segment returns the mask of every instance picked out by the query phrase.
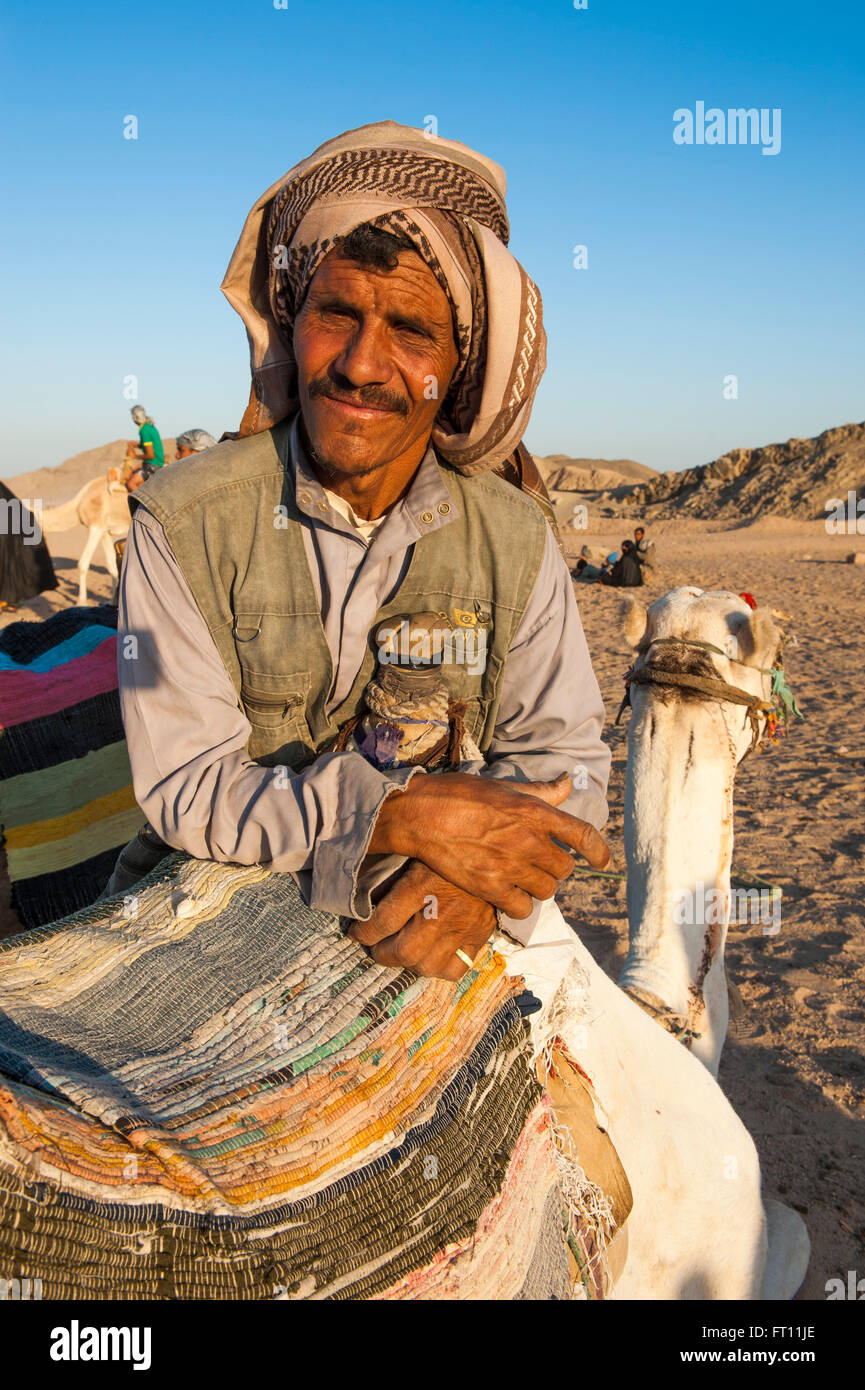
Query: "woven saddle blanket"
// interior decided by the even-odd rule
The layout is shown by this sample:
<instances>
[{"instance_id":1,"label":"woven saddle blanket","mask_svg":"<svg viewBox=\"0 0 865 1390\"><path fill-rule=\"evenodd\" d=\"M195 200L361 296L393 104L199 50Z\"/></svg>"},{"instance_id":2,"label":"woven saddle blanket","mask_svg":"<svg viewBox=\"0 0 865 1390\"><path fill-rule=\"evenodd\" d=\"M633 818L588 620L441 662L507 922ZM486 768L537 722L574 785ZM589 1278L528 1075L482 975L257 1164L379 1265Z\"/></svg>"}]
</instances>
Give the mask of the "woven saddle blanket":
<instances>
[{"instance_id":1,"label":"woven saddle blanket","mask_svg":"<svg viewBox=\"0 0 865 1390\"><path fill-rule=\"evenodd\" d=\"M107 884L119 851L145 821L135 801L117 690L117 608L106 605L94 608L78 607L60 611L44 622L17 622L0 631L0 823L9 882L0 882L0 909L12 914L12 930L40 925L92 903Z\"/></svg>"},{"instance_id":2,"label":"woven saddle blanket","mask_svg":"<svg viewBox=\"0 0 865 1390\"><path fill-rule=\"evenodd\" d=\"M174 854L128 894L0 942L0 1268L19 1279L41 1279L42 1297L231 1299L320 1298L569 1298L572 1290L549 1101L534 1072L529 1034L501 959L492 950L456 985L383 968L345 934L338 920L306 907L292 878L259 869L196 861Z\"/></svg>"}]
</instances>

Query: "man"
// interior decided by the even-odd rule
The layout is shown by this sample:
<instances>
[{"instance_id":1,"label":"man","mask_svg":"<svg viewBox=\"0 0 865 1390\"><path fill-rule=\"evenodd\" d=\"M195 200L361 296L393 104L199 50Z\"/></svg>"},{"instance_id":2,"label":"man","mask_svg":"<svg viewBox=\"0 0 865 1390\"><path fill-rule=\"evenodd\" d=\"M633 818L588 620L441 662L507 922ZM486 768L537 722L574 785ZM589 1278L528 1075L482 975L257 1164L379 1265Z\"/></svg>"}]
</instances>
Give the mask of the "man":
<instances>
[{"instance_id":1,"label":"man","mask_svg":"<svg viewBox=\"0 0 865 1390\"><path fill-rule=\"evenodd\" d=\"M175 443L176 447L175 461L191 456L215 445L217 441L212 435L201 429L194 429L177 436ZM131 472L126 482L127 491L136 491L146 480L140 468ZM126 546L126 537L114 541L114 547L119 569ZM162 444L160 439L160 449Z\"/></svg>"},{"instance_id":2,"label":"man","mask_svg":"<svg viewBox=\"0 0 865 1390\"><path fill-rule=\"evenodd\" d=\"M139 635L137 660L120 660L121 697L137 799L159 837L199 857L267 865L295 875L311 907L355 919L354 932L379 962L449 979L460 978L499 923L524 939L573 863L565 845L599 866L609 855L597 831L604 823L610 754L601 740L603 710L565 564L537 502L494 474L517 450L545 362L539 292L508 250L503 173L497 166L461 145L388 122L347 133L321 147L265 193L251 211L222 288L248 327L254 384L239 434L181 469L158 474L135 496L121 601L121 630ZM381 769L356 752L334 748L359 710L376 664L375 635L385 618L429 613L484 635L485 662L446 669L455 709L481 756L468 767L441 776L414 766ZM389 888L373 910L373 893L386 880Z\"/></svg>"},{"instance_id":3,"label":"man","mask_svg":"<svg viewBox=\"0 0 865 1390\"><path fill-rule=\"evenodd\" d=\"M592 564L582 556L577 560L573 576L576 582L587 583L594 583L598 581L601 574L601 570L600 566Z\"/></svg>"},{"instance_id":4,"label":"man","mask_svg":"<svg viewBox=\"0 0 865 1390\"><path fill-rule=\"evenodd\" d=\"M609 570L601 573L598 580L602 585L616 587L637 587L643 583L642 575L634 543L628 539L622 541L621 553Z\"/></svg>"},{"instance_id":5,"label":"man","mask_svg":"<svg viewBox=\"0 0 865 1390\"><path fill-rule=\"evenodd\" d=\"M163 444L159 433L151 417L148 416L143 406L137 405L131 409L132 420L139 428L139 438L137 447L134 441L129 443L127 450L127 458L137 457L140 449L141 461L139 470L142 481L147 481L154 469L163 467L165 462Z\"/></svg>"},{"instance_id":6,"label":"man","mask_svg":"<svg viewBox=\"0 0 865 1390\"><path fill-rule=\"evenodd\" d=\"M192 429L176 437L176 448L175 461L185 458L214 446L217 442L215 438L207 432L201 429Z\"/></svg>"},{"instance_id":7,"label":"man","mask_svg":"<svg viewBox=\"0 0 865 1390\"><path fill-rule=\"evenodd\" d=\"M655 558L655 543L647 538L643 527L637 526L634 531L636 557L641 569L644 582L650 582L654 576Z\"/></svg>"}]
</instances>

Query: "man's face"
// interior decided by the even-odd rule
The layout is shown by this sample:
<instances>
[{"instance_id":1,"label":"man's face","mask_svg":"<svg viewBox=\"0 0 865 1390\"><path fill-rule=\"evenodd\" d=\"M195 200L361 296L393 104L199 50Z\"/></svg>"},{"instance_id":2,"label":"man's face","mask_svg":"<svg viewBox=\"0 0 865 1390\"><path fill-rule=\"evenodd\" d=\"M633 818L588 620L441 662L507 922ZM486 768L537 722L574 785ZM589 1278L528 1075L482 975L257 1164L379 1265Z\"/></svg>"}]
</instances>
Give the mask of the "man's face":
<instances>
[{"instance_id":1,"label":"man's face","mask_svg":"<svg viewBox=\"0 0 865 1390\"><path fill-rule=\"evenodd\" d=\"M458 362L449 300L428 267L415 252L400 252L397 268L378 271L332 252L317 270L295 322L294 341L302 419L318 463L338 474L359 476L372 473L416 449L422 458L436 416Z\"/></svg>"},{"instance_id":2,"label":"man's face","mask_svg":"<svg viewBox=\"0 0 865 1390\"><path fill-rule=\"evenodd\" d=\"M177 452L176 450L175 460L182 459L192 454L193 450L185 446L177 446Z\"/></svg>"},{"instance_id":3,"label":"man's face","mask_svg":"<svg viewBox=\"0 0 865 1390\"><path fill-rule=\"evenodd\" d=\"M643 528L636 528L634 532L635 541L639 542L643 538L644 534Z\"/></svg>"}]
</instances>

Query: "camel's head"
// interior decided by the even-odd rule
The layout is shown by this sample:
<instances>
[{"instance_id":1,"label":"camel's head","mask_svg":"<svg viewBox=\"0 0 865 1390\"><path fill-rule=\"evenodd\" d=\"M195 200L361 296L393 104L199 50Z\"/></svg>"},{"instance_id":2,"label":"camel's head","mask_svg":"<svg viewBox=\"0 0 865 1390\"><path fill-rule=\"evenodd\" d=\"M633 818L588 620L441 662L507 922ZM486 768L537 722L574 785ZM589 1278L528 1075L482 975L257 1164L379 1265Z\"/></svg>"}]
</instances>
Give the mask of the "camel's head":
<instances>
[{"instance_id":1,"label":"camel's head","mask_svg":"<svg viewBox=\"0 0 865 1390\"><path fill-rule=\"evenodd\" d=\"M626 638L637 651L629 686L632 704L625 811L630 950L620 983L633 998L679 1033L693 1039L692 1050L714 1073L727 1026L727 1000L722 950L730 906L729 871L732 848L732 794L736 767L765 721L759 705L771 695L771 670L782 638L767 612L752 609L733 593L679 587L647 609L633 602L624 616Z\"/></svg>"},{"instance_id":2,"label":"camel's head","mask_svg":"<svg viewBox=\"0 0 865 1390\"><path fill-rule=\"evenodd\" d=\"M647 696L658 706L671 707L671 712L696 703L714 707L709 720L738 762L752 746L753 725L746 705L718 701L720 687L714 692L676 683L676 677L705 679L711 684L721 681L762 701L771 697L771 677L767 674L777 659L781 644L781 634L767 609L752 610L740 597L728 591L704 591L689 586L672 590L647 608L631 597L623 615L626 640L636 651L635 674L647 667L671 679L669 684L635 682L630 689L635 713L645 709ZM760 716L761 729L766 720Z\"/></svg>"}]
</instances>

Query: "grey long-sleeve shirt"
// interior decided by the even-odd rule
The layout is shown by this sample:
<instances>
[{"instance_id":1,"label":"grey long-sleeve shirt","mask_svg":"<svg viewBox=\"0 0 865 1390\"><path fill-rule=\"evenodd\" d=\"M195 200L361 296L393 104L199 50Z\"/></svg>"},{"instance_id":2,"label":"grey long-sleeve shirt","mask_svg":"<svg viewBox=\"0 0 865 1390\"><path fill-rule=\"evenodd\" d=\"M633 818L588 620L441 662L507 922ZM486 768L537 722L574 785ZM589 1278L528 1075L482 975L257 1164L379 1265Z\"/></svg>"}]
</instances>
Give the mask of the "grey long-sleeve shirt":
<instances>
[{"instance_id":1,"label":"grey long-sleeve shirt","mask_svg":"<svg viewBox=\"0 0 865 1390\"><path fill-rule=\"evenodd\" d=\"M295 875L308 902L316 908L359 919L370 915L370 891L386 872L382 863L372 875L360 871L384 797L419 773L417 769L378 771L356 753L326 753L298 774L258 765L245 752L251 730L226 669L159 522L140 505L129 533L121 584L118 656L121 704L138 804L165 841L200 858L266 865ZM601 740L604 712L566 567L548 527L545 552L533 590L506 661L499 715L485 762L466 769L497 778L549 781L565 771L575 776L575 790L562 808L600 828L605 822L610 753ZM449 498L430 450L405 496L392 508L369 542L332 505L306 462L296 428L290 438L297 504L303 515L306 556L317 592L334 671L329 707L339 705L355 679L377 611L403 580L419 530L415 517L432 512L439 527L453 520L437 506ZM528 940L534 916L514 926L519 939Z\"/></svg>"}]
</instances>

